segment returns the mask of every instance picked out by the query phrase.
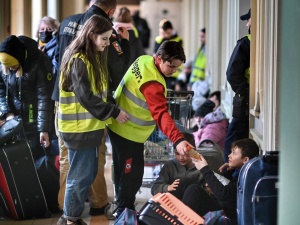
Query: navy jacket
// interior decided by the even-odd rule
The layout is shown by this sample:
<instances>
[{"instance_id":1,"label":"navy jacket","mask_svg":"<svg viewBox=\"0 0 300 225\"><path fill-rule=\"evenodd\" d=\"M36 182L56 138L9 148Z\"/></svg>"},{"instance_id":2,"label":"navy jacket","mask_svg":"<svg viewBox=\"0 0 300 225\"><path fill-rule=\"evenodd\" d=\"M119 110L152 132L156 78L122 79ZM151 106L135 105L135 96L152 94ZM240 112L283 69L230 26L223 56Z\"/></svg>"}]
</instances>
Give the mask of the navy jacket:
<instances>
[{"instance_id":1,"label":"navy jacket","mask_svg":"<svg viewBox=\"0 0 300 225\"><path fill-rule=\"evenodd\" d=\"M130 50L129 41L125 39L121 39L121 41L119 44L117 32L113 29L113 33L110 39L110 44L108 48L108 69L110 78L110 82L109 86L111 91L116 90L116 89L130 65L129 63L130 57ZM60 67L60 65L65 49L71 42L75 37L76 33L87 20L93 15L100 15L110 20L106 13L96 5L92 5L85 13L81 14L77 14L70 16L63 20L60 26L57 41L58 43L56 49L56 58ZM55 86L52 95L52 99L58 102L59 98L59 78L60 74L58 73L56 80Z\"/></svg>"}]
</instances>

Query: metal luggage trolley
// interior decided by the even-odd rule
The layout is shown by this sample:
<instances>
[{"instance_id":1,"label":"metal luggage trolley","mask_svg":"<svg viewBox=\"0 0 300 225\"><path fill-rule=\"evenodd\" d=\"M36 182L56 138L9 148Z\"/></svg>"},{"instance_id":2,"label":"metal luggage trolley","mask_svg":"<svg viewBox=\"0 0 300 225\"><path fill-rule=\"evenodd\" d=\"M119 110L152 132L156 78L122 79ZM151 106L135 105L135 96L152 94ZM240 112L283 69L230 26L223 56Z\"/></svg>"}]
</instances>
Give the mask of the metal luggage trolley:
<instances>
[{"instance_id":1,"label":"metal luggage trolley","mask_svg":"<svg viewBox=\"0 0 300 225\"><path fill-rule=\"evenodd\" d=\"M186 131L189 127L189 120L191 117L191 108L192 99L194 92L192 91L167 91L167 103L169 111L171 116L175 122L178 128L181 132ZM162 166L164 162L168 160L173 158L174 154L173 149L173 144L157 127L154 132L144 144L144 157L145 165L149 164L160 165ZM117 207L115 191L113 187L114 193L114 197L113 201L109 206L105 208L105 214L106 218L110 220L114 220L115 218L114 214ZM155 178L145 178L144 176L142 187L150 187ZM113 180L113 162L112 164L112 182Z\"/></svg>"},{"instance_id":2,"label":"metal luggage trolley","mask_svg":"<svg viewBox=\"0 0 300 225\"><path fill-rule=\"evenodd\" d=\"M178 129L182 132L187 131L190 127L190 121L192 109L192 98L195 92L191 91L167 91L167 104L169 112L171 116L175 122ZM144 145L144 156L145 166L153 166L157 165L161 168L165 162L173 158L174 156L173 144L157 127ZM155 179L154 177L150 178L144 177L142 187L150 187Z\"/></svg>"}]
</instances>

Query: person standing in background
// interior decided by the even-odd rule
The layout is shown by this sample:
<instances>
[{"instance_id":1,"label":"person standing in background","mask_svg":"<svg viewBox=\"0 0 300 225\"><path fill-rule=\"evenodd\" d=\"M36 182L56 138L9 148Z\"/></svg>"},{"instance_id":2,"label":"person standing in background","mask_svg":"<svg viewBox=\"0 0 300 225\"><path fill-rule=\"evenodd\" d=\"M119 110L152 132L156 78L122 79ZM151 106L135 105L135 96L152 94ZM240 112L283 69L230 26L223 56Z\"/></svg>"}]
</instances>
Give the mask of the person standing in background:
<instances>
[{"instance_id":1,"label":"person standing in background","mask_svg":"<svg viewBox=\"0 0 300 225\"><path fill-rule=\"evenodd\" d=\"M39 22L36 36L38 39L38 45L39 49L43 51L48 56L52 63L53 67L53 72L54 80L56 79L58 68L58 64L55 58L55 51L57 43L57 34L59 27L60 23L57 20L47 16L44 16Z\"/></svg>"},{"instance_id":2,"label":"person standing in background","mask_svg":"<svg viewBox=\"0 0 300 225\"><path fill-rule=\"evenodd\" d=\"M58 43L56 49L56 58L60 65L61 60L64 53L65 49L75 37L76 33L80 30L84 22L94 15L101 15L109 21L111 21L117 6L116 0L90 0L90 6L86 12L82 14L76 14L68 17L62 21L60 27L58 35ZM129 66L130 55L129 34L126 29L120 29L116 31L113 28L113 32L110 38L110 44L108 47L108 57L107 61L108 65L109 81L108 101L114 101L111 92L115 90ZM106 130L105 128L102 138L98 160L98 172L93 184L92 183L88 197L90 206L89 215L99 215L104 214L105 207L108 206L108 199L106 183L104 174L105 156L106 148L105 144ZM60 189L58 197L59 207L63 209L66 182L66 178L69 168L68 152L66 147L58 132L57 132L60 150ZM58 108L59 92L58 86L59 76L57 76L56 83L52 95L52 99L56 101L56 109ZM57 122L57 112L56 114L56 124Z\"/></svg>"},{"instance_id":3,"label":"person standing in background","mask_svg":"<svg viewBox=\"0 0 300 225\"><path fill-rule=\"evenodd\" d=\"M203 80L207 77L205 76L206 62L206 48L205 44L206 40L205 34L206 36L206 29L204 28L202 28L199 33L200 41L201 45L197 52L193 62L193 66L190 79L190 83L193 83L198 81Z\"/></svg>"},{"instance_id":4,"label":"person standing in background","mask_svg":"<svg viewBox=\"0 0 300 225\"><path fill-rule=\"evenodd\" d=\"M229 125L228 130L225 141L224 149L225 161L227 161L231 150L231 145L234 141L245 138L249 138L249 89L250 67L250 47L251 33L250 35L251 27L251 9L249 9L248 13L240 17L240 19L247 22L246 27L247 25L249 34L238 41L234 49L229 62L226 73L227 77L227 80L235 94L233 101L233 110L232 119Z\"/></svg>"},{"instance_id":5,"label":"person standing in background","mask_svg":"<svg viewBox=\"0 0 300 225\"><path fill-rule=\"evenodd\" d=\"M145 49L149 48L150 39L151 33L151 31L146 20L140 17L139 12L140 14L139 10L136 10L133 15L132 17L134 22L134 24L137 29L139 34L139 38L141 41L143 48Z\"/></svg>"},{"instance_id":6,"label":"person standing in background","mask_svg":"<svg viewBox=\"0 0 300 225\"><path fill-rule=\"evenodd\" d=\"M124 27L128 30L129 34L129 42L130 46L131 56L129 63L132 64L139 56L144 55L145 55L145 52L143 48L140 40L138 37L138 31L134 25L133 24L132 15L131 17L130 11L127 7L123 7L119 9L119 12L113 23L114 24L113 26L115 30L118 30L120 27Z\"/></svg>"},{"instance_id":7,"label":"person standing in background","mask_svg":"<svg viewBox=\"0 0 300 225\"><path fill-rule=\"evenodd\" d=\"M159 35L155 38L154 51L154 56L161 44L165 41L174 41L178 42L183 48L183 39L180 37L178 35L171 22L172 21L166 20L168 19L164 19L160 21L159 26ZM182 70L183 66L180 66L176 72L171 76L169 77L165 77L166 83L168 89L174 90L175 88L176 81L179 75Z\"/></svg>"}]
</instances>

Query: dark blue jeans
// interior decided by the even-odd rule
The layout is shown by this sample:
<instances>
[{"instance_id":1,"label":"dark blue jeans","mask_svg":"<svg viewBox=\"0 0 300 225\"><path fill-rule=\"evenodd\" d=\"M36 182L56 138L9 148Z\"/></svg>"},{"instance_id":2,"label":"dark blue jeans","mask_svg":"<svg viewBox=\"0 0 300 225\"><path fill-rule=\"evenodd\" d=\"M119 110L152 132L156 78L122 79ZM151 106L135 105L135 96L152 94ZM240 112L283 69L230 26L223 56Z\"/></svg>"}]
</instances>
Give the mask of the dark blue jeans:
<instances>
[{"instance_id":1,"label":"dark blue jeans","mask_svg":"<svg viewBox=\"0 0 300 225\"><path fill-rule=\"evenodd\" d=\"M250 137L249 136L249 122L248 117L244 117L246 118L241 120L234 118L232 118L232 120L228 128L226 137L225 141L224 150L224 161L226 162L228 161L228 157L231 152L231 145L234 141L246 138Z\"/></svg>"}]
</instances>

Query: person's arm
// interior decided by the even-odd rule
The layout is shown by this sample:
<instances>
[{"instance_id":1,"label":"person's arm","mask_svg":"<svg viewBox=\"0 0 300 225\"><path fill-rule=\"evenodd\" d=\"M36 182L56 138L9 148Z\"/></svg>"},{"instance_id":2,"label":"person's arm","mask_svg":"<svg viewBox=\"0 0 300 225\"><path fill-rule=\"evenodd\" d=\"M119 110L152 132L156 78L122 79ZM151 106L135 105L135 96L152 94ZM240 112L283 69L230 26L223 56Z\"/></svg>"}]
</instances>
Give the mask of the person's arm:
<instances>
[{"instance_id":1,"label":"person's arm","mask_svg":"<svg viewBox=\"0 0 300 225\"><path fill-rule=\"evenodd\" d=\"M218 179L214 174L212 170L209 167L205 159L201 154L201 160L197 160L193 159L193 162L196 168L202 173L204 180L205 183L207 183L210 189L216 198L220 201L233 201L236 196L237 189L236 184L236 180L234 177L229 183L229 184L224 186Z\"/></svg>"},{"instance_id":2,"label":"person's arm","mask_svg":"<svg viewBox=\"0 0 300 225\"><path fill-rule=\"evenodd\" d=\"M168 187L171 179L170 174L170 170L169 165L170 161L169 161L165 163L160 172L158 177L157 178L154 182L151 188L151 194L154 195L158 193L164 193L168 192Z\"/></svg>"},{"instance_id":3,"label":"person's arm","mask_svg":"<svg viewBox=\"0 0 300 225\"><path fill-rule=\"evenodd\" d=\"M4 80L3 79L3 74L1 70L2 70L0 67L0 117L1 119L5 119L6 114L8 114L11 110L6 100L6 85ZM4 75L6 78L9 76L5 75Z\"/></svg>"},{"instance_id":4,"label":"person's arm","mask_svg":"<svg viewBox=\"0 0 300 225\"><path fill-rule=\"evenodd\" d=\"M179 131L175 123L171 117L168 111L167 105L166 98L164 94L164 89L163 85L155 81L151 81L142 85L141 90L146 99L147 104L150 111L154 120L158 126L161 131L176 145L185 139L183 136Z\"/></svg>"},{"instance_id":5,"label":"person's arm","mask_svg":"<svg viewBox=\"0 0 300 225\"><path fill-rule=\"evenodd\" d=\"M247 95L246 90L249 86L247 79L245 76L245 72L250 66L250 43L249 39L246 37L238 41L238 42L234 49L229 62L226 73L228 82L229 82L231 86L233 91L237 94L241 94L239 95L244 96Z\"/></svg>"},{"instance_id":6,"label":"person's arm","mask_svg":"<svg viewBox=\"0 0 300 225\"><path fill-rule=\"evenodd\" d=\"M100 97L94 95L90 88L90 82L88 78L88 73L85 63L80 59L74 59L73 66L76 62L77 66L76 72L71 69L71 76L75 95L82 106L88 111L96 118L103 121L110 117L117 118L120 112L116 105L114 105L108 102L104 102Z\"/></svg>"}]
</instances>

